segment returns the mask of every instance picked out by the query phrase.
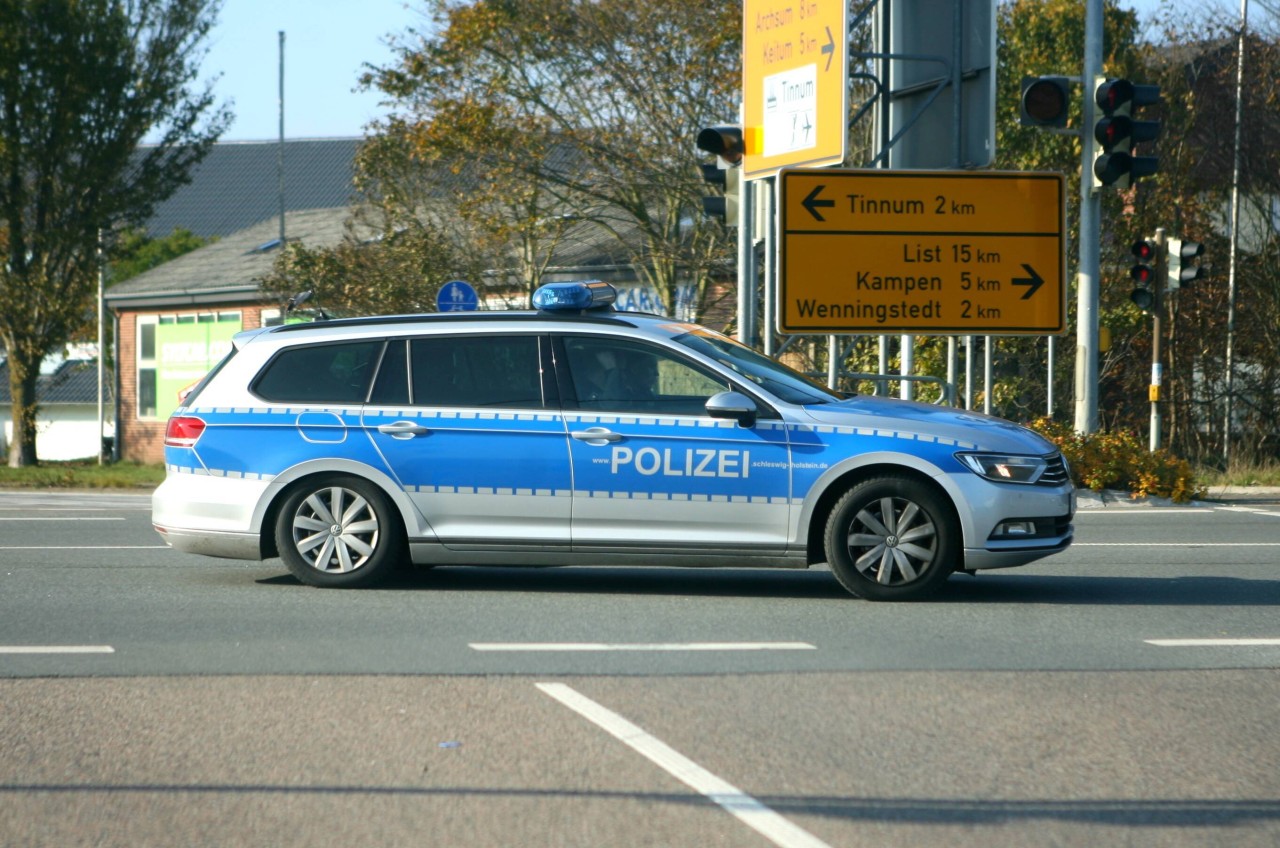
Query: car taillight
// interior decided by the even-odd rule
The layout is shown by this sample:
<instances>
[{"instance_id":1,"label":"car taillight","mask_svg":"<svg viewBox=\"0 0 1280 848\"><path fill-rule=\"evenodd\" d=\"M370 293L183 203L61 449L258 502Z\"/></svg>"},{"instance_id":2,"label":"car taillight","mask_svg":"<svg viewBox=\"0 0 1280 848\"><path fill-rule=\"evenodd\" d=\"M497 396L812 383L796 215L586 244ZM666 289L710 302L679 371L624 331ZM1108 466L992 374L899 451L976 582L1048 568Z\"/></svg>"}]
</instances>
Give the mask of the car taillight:
<instances>
[{"instance_id":1,"label":"car taillight","mask_svg":"<svg viewBox=\"0 0 1280 848\"><path fill-rule=\"evenodd\" d=\"M165 446L187 448L193 447L205 429L205 422L198 418L186 416L173 416L168 421L164 442Z\"/></svg>"}]
</instances>

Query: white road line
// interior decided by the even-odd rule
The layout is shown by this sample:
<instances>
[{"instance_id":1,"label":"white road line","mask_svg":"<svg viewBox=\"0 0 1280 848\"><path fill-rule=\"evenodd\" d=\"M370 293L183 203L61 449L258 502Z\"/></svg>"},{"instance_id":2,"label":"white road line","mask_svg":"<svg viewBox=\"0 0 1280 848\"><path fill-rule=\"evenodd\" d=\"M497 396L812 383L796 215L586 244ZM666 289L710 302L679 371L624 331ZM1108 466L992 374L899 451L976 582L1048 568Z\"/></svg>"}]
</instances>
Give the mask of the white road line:
<instances>
[{"instance_id":1,"label":"white road line","mask_svg":"<svg viewBox=\"0 0 1280 848\"><path fill-rule=\"evenodd\" d=\"M1215 507L1216 510L1222 511L1239 512L1256 515L1262 515L1276 517L1280 517L1280 511L1266 510L1254 507L1240 506L1224 506L1222 507Z\"/></svg>"},{"instance_id":2,"label":"white road line","mask_svg":"<svg viewBox=\"0 0 1280 848\"><path fill-rule=\"evenodd\" d=\"M1115 517L1119 516L1128 517L1181 517L1188 513L1204 514L1202 508L1137 508L1118 507L1098 509L1090 508L1077 511L1077 518L1098 516ZM1213 506L1212 510L1244 513L1248 514L1280 517L1280 511L1242 506Z\"/></svg>"},{"instance_id":3,"label":"white road line","mask_svg":"<svg viewBox=\"0 0 1280 848\"><path fill-rule=\"evenodd\" d=\"M815 645L800 642L760 643L544 643L469 643L470 648L477 651L498 652L638 652L719 651L815 650Z\"/></svg>"},{"instance_id":4,"label":"white road line","mask_svg":"<svg viewBox=\"0 0 1280 848\"><path fill-rule=\"evenodd\" d=\"M124 517L38 517L24 516L22 517L0 517L0 521L18 521L22 522L43 521L124 521Z\"/></svg>"},{"instance_id":5,"label":"white road line","mask_svg":"<svg viewBox=\"0 0 1280 848\"><path fill-rule=\"evenodd\" d=\"M41 545L39 546L0 546L0 550L108 550L169 549L168 545L134 545L98 546L59 546Z\"/></svg>"},{"instance_id":6,"label":"white road line","mask_svg":"<svg viewBox=\"0 0 1280 848\"><path fill-rule=\"evenodd\" d=\"M114 647L107 645L86 645L82 646L64 645L41 645L7 646L0 645L0 654L109 654L114 653Z\"/></svg>"},{"instance_id":7,"label":"white road line","mask_svg":"<svg viewBox=\"0 0 1280 848\"><path fill-rule=\"evenodd\" d=\"M1218 639L1155 639L1143 640L1148 644L1163 647L1238 647L1261 646L1280 646L1280 638L1220 638Z\"/></svg>"},{"instance_id":8,"label":"white road line","mask_svg":"<svg viewBox=\"0 0 1280 848\"><path fill-rule=\"evenodd\" d=\"M589 720L725 810L781 848L831 848L826 843L791 822L763 804L681 754L629 721L563 684L553 683L537 683L537 688Z\"/></svg>"},{"instance_id":9,"label":"white road line","mask_svg":"<svg viewBox=\"0 0 1280 848\"><path fill-rule=\"evenodd\" d=\"M1072 547L1129 547L1152 548L1198 548L1237 547L1241 548L1262 547L1280 547L1280 542L1269 543L1263 542L1248 542L1242 543L1220 542L1183 542L1161 543L1099 543L1073 542Z\"/></svg>"}]
</instances>

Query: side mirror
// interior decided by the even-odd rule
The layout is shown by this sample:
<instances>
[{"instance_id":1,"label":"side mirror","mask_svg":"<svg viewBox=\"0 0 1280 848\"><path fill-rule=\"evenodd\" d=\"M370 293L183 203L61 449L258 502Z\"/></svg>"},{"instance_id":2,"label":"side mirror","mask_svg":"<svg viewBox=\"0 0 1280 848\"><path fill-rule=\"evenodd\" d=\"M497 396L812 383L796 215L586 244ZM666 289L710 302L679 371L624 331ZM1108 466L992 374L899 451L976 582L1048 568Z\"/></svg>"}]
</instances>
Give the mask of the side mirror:
<instances>
[{"instance_id":1,"label":"side mirror","mask_svg":"<svg viewBox=\"0 0 1280 848\"><path fill-rule=\"evenodd\" d=\"M739 425L748 428L754 426L758 415L758 407L752 399L738 392L722 392L711 397L706 403L705 407L708 413L713 418L730 419L737 421Z\"/></svg>"}]
</instances>

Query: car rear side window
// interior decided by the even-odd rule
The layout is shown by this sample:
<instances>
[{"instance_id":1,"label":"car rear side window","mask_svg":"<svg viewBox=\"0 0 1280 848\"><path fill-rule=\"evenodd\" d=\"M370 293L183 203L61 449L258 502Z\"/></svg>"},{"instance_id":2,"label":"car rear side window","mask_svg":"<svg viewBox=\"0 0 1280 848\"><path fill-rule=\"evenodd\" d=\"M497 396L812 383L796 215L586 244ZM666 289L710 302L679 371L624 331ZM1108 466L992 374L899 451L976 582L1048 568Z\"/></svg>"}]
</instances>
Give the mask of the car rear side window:
<instances>
[{"instance_id":1,"label":"car rear side window","mask_svg":"<svg viewBox=\"0 0 1280 848\"><path fill-rule=\"evenodd\" d=\"M270 361L250 387L253 392L267 401L334 404L363 404L368 394L369 384L383 344L380 339L356 342L312 345L283 350Z\"/></svg>"},{"instance_id":2,"label":"car rear side window","mask_svg":"<svg viewBox=\"0 0 1280 848\"><path fill-rule=\"evenodd\" d=\"M536 408L544 407L538 336L532 335L477 335L473 336L436 336L416 339L411 342L410 367L413 404L420 406Z\"/></svg>"}]
</instances>

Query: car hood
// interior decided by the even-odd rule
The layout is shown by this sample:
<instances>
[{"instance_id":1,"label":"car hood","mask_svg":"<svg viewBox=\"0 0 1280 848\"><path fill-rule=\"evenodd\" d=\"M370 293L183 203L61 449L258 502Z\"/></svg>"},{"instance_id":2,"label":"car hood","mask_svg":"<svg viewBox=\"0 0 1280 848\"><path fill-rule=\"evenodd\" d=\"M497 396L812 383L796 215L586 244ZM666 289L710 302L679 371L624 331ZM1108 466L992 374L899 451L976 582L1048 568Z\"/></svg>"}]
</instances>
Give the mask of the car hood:
<instances>
[{"instance_id":1,"label":"car hood","mask_svg":"<svg viewBox=\"0 0 1280 848\"><path fill-rule=\"evenodd\" d=\"M815 423L836 426L870 428L918 434L925 437L954 442L962 448L1005 453L1043 455L1057 450L1053 444L1035 432L1007 420L981 413L937 405L873 396L858 396L836 403L806 406L804 411Z\"/></svg>"}]
</instances>

